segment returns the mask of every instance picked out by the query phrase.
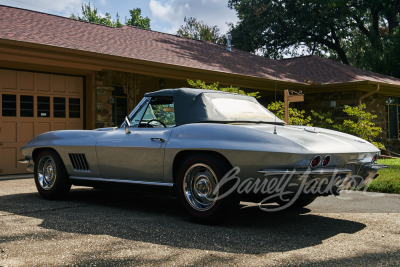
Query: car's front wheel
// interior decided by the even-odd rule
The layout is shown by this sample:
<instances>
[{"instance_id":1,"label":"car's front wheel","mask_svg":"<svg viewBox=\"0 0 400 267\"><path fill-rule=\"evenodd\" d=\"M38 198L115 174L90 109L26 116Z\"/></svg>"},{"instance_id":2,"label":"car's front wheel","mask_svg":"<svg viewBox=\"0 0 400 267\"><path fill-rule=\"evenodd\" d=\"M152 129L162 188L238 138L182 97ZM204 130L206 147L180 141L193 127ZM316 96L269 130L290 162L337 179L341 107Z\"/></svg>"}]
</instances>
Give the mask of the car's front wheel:
<instances>
[{"instance_id":1,"label":"car's front wheel","mask_svg":"<svg viewBox=\"0 0 400 267\"><path fill-rule=\"evenodd\" d=\"M41 196L46 199L60 199L66 196L70 190L71 186L65 166L61 158L58 153L52 150L43 150L37 157L35 161L34 174L35 183L38 191Z\"/></svg>"},{"instance_id":2,"label":"car's front wheel","mask_svg":"<svg viewBox=\"0 0 400 267\"><path fill-rule=\"evenodd\" d=\"M220 157L213 155L199 153L188 157L181 163L177 173L176 182L176 193L179 200L190 219L194 222L206 224L218 224L228 219L236 210L240 201L240 197L236 190L222 198L219 198L232 187L232 183L219 184L223 176L231 170L230 164Z\"/></svg>"}]
</instances>

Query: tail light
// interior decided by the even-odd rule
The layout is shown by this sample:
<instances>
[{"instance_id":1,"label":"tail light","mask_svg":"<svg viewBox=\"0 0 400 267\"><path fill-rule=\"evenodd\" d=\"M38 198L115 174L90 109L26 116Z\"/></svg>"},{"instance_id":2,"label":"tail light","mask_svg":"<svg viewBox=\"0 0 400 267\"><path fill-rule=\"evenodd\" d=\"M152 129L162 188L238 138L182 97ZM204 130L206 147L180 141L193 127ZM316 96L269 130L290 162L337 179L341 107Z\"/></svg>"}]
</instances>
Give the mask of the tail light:
<instances>
[{"instance_id":1,"label":"tail light","mask_svg":"<svg viewBox=\"0 0 400 267\"><path fill-rule=\"evenodd\" d=\"M329 155L327 155L323 158L322 165L323 167L327 166L330 162L331 158Z\"/></svg>"},{"instance_id":2,"label":"tail light","mask_svg":"<svg viewBox=\"0 0 400 267\"><path fill-rule=\"evenodd\" d=\"M316 156L311 160L310 165L312 167L314 167L318 166L321 160L321 158L318 154L318 156Z\"/></svg>"},{"instance_id":3,"label":"tail light","mask_svg":"<svg viewBox=\"0 0 400 267\"><path fill-rule=\"evenodd\" d=\"M379 157L379 155L377 154L375 154L372 160L372 163L376 163Z\"/></svg>"}]
</instances>

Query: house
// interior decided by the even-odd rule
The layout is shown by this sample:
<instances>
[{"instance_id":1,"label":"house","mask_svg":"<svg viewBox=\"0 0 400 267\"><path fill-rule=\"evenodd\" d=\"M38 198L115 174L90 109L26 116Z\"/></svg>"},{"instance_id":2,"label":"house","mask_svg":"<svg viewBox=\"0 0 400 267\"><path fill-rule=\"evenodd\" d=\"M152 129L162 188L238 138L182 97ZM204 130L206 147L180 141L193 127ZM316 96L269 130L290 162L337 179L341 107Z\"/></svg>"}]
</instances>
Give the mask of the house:
<instances>
[{"instance_id":1,"label":"house","mask_svg":"<svg viewBox=\"0 0 400 267\"><path fill-rule=\"evenodd\" d=\"M294 58L276 61L238 50L227 51L224 46L127 26L116 28L88 23L43 13L0 5L0 171L0 175L26 172L25 166L16 162L21 157L20 148L35 136L46 131L69 129L89 129L119 125L125 117L141 99L144 93L165 88L187 87L187 79L201 80L236 86L248 91L260 91L260 103L265 104L273 100L276 82L280 99L285 88L306 93L305 102L296 104L300 107L334 111L337 120L343 119L340 114L342 105L355 105L361 102L366 103L369 111L379 116L376 123L385 129L384 142L394 148L399 147L399 128L400 80L314 56Z\"/></svg>"}]
</instances>

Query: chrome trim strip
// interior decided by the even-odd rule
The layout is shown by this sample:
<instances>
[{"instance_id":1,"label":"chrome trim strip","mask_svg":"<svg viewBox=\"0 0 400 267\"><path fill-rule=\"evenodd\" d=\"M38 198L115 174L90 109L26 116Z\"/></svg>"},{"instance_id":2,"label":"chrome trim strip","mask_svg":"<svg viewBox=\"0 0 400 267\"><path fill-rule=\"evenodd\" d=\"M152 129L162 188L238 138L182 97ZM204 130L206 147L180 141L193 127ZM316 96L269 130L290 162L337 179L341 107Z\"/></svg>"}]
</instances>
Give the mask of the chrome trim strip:
<instances>
[{"instance_id":1,"label":"chrome trim strip","mask_svg":"<svg viewBox=\"0 0 400 267\"><path fill-rule=\"evenodd\" d=\"M173 185L173 183L163 183L155 182L137 181L127 180L109 179L101 178L87 177L83 177L71 176L68 178L78 180L99 181L102 182L111 182L122 183L137 184L146 185L165 186L172 187Z\"/></svg>"},{"instance_id":2,"label":"chrome trim strip","mask_svg":"<svg viewBox=\"0 0 400 267\"><path fill-rule=\"evenodd\" d=\"M351 170L342 168L338 168L336 169L323 169L309 170L309 174L320 174L324 175L335 174L347 174L352 172ZM271 175L280 175L289 174L300 175L304 174L307 170L297 171L295 170L293 171L285 170L267 169L263 169L258 171L258 173L261 173Z\"/></svg>"}]
</instances>

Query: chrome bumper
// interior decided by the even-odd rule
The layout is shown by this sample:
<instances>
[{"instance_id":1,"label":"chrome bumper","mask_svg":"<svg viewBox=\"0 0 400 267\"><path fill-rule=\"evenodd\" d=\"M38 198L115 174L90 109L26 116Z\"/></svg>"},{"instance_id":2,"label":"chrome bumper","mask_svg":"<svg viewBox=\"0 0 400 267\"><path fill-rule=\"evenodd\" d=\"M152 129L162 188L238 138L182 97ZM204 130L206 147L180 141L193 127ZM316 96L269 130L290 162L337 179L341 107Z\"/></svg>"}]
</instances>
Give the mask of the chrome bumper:
<instances>
[{"instance_id":1,"label":"chrome bumper","mask_svg":"<svg viewBox=\"0 0 400 267\"><path fill-rule=\"evenodd\" d=\"M30 172L34 172L34 163L32 159L24 158L26 159L22 159L18 160L19 163L26 164L30 164L27 166L27 170Z\"/></svg>"},{"instance_id":2,"label":"chrome bumper","mask_svg":"<svg viewBox=\"0 0 400 267\"><path fill-rule=\"evenodd\" d=\"M362 166L359 172L358 176L362 177L364 185L368 183L370 181L378 177L377 171L381 169L388 168L388 165L380 164L365 164L367 165L362 165Z\"/></svg>"}]
</instances>

